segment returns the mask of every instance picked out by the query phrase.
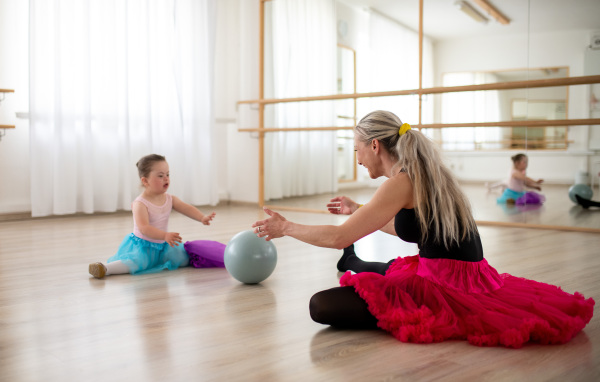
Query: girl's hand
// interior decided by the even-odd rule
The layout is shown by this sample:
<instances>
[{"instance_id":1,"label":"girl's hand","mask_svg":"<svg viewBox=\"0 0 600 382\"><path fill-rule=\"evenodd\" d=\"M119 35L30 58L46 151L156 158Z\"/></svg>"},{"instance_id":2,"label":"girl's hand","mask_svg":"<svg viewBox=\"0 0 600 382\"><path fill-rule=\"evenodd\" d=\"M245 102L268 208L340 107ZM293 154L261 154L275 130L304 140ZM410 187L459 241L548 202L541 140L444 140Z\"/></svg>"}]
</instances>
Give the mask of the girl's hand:
<instances>
[{"instance_id":1,"label":"girl's hand","mask_svg":"<svg viewBox=\"0 0 600 382\"><path fill-rule=\"evenodd\" d=\"M171 232L167 232L164 239L171 247L178 246L182 241L182 239L179 233Z\"/></svg>"},{"instance_id":2,"label":"girl's hand","mask_svg":"<svg viewBox=\"0 0 600 382\"><path fill-rule=\"evenodd\" d=\"M201 220L201 222L205 225L210 225L210 223L214 218L216 215L216 213L214 212L209 215L205 215Z\"/></svg>"},{"instance_id":3,"label":"girl's hand","mask_svg":"<svg viewBox=\"0 0 600 382\"><path fill-rule=\"evenodd\" d=\"M327 207L330 213L335 214L340 214L349 215L353 213L358 209L360 205L349 198L344 196L339 197L335 197L330 200L330 203L327 204Z\"/></svg>"},{"instance_id":4,"label":"girl's hand","mask_svg":"<svg viewBox=\"0 0 600 382\"><path fill-rule=\"evenodd\" d=\"M287 221L283 216L278 213L271 210L266 207L262 209L270 216L270 218L256 222L252 225L254 233L256 233L258 237L265 237L266 242L267 241L284 236L285 236L284 232Z\"/></svg>"}]
</instances>

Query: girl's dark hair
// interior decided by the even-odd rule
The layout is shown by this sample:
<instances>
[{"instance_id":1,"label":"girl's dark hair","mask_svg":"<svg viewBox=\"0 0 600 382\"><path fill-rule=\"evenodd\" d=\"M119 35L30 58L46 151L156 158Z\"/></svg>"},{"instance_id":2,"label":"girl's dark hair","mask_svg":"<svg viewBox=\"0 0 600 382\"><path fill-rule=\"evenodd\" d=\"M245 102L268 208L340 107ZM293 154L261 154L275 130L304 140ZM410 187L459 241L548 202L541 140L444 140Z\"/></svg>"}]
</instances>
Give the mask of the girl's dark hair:
<instances>
[{"instance_id":1,"label":"girl's dark hair","mask_svg":"<svg viewBox=\"0 0 600 382\"><path fill-rule=\"evenodd\" d=\"M526 154L520 153L511 157L511 158L514 164L515 163L519 162L524 159L527 158Z\"/></svg>"},{"instance_id":2,"label":"girl's dark hair","mask_svg":"<svg viewBox=\"0 0 600 382\"><path fill-rule=\"evenodd\" d=\"M140 179L144 177L148 177L151 171L154 164L158 162L162 162L166 161L166 157L156 154L151 154L143 157L136 163L136 165Z\"/></svg>"}]
</instances>

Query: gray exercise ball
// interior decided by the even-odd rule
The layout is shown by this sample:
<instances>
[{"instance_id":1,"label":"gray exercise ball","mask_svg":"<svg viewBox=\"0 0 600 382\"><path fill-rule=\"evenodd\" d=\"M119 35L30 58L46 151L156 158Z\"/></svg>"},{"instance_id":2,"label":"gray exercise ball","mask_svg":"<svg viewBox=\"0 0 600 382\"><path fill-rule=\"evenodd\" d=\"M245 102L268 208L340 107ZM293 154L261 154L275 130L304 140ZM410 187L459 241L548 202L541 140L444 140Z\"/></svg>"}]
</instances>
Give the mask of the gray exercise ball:
<instances>
[{"instance_id":1,"label":"gray exercise ball","mask_svg":"<svg viewBox=\"0 0 600 382\"><path fill-rule=\"evenodd\" d=\"M227 243L224 253L224 263L227 270L232 277L241 282L247 284L256 284L262 282L270 276L276 267L277 259L277 251L275 246L271 241L267 241L263 238L259 238L251 229L237 234Z\"/></svg>"}]
</instances>

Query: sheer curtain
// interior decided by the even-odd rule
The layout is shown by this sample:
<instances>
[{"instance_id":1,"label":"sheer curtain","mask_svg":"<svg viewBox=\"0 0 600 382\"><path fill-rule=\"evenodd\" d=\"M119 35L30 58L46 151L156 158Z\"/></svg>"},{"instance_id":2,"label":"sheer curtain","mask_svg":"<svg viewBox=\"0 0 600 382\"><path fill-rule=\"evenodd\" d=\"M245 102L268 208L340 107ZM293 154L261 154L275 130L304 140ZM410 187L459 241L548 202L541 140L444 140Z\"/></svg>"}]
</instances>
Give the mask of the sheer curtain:
<instances>
[{"instance_id":1,"label":"sheer curtain","mask_svg":"<svg viewBox=\"0 0 600 382\"><path fill-rule=\"evenodd\" d=\"M336 54L337 50L335 4L334 0L277 0L272 3L270 41L271 48L273 97L281 98L336 94ZM336 135L334 131L313 131L309 132L295 132L267 133L265 143L265 200L337 191L337 184L335 152L336 144ZM335 113L333 101L314 101L299 103L287 103L279 104L271 108L272 118L276 127L319 127L335 125Z\"/></svg>"},{"instance_id":2,"label":"sheer curtain","mask_svg":"<svg viewBox=\"0 0 600 382\"><path fill-rule=\"evenodd\" d=\"M358 77L357 84L359 93L415 89L419 88L419 38L418 33L402 25L398 22L373 10L368 13L368 36L362 40L363 45L357 55L358 63ZM358 100L358 119L374 110L387 110L395 113L406 123L415 124L419 123L419 99L417 94L407 96L381 97ZM433 47L430 39L424 36L423 43L423 87L427 88L433 86ZM433 106L432 97L424 95L422 105L422 123L431 123L433 119Z\"/></svg>"},{"instance_id":3,"label":"sheer curtain","mask_svg":"<svg viewBox=\"0 0 600 382\"><path fill-rule=\"evenodd\" d=\"M194 205L215 204L218 200L214 161L215 155L210 143L213 135L212 100L212 81L216 0L159 1L155 0L100 1L88 0L30 0L30 98L31 200L33 217L59 214L105 212L131 208L130 203L140 191L139 180L135 164L141 156L152 153L165 155L170 166L172 184L169 192Z\"/></svg>"}]
</instances>

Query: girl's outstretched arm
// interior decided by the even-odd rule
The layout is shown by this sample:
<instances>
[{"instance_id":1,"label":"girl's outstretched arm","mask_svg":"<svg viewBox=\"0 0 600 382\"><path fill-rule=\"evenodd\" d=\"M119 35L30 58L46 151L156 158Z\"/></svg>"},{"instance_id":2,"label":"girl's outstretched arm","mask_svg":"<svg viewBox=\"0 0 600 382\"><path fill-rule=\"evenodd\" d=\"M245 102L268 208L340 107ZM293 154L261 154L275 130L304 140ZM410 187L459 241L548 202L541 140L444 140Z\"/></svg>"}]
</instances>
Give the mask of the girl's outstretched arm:
<instances>
[{"instance_id":1,"label":"girl's outstretched arm","mask_svg":"<svg viewBox=\"0 0 600 382\"><path fill-rule=\"evenodd\" d=\"M521 171L513 170L511 175L512 177L520 180L523 181L525 186L531 188L539 190L541 190L541 186L540 186L543 181L543 179L539 179L536 181L526 176L526 173Z\"/></svg>"},{"instance_id":2,"label":"girl's outstretched arm","mask_svg":"<svg viewBox=\"0 0 600 382\"><path fill-rule=\"evenodd\" d=\"M541 186L540 186L543 181L543 179L539 179L536 181L528 177L526 177L524 182L527 187L539 190L541 190Z\"/></svg>"},{"instance_id":3,"label":"girl's outstretched arm","mask_svg":"<svg viewBox=\"0 0 600 382\"><path fill-rule=\"evenodd\" d=\"M182 201L175 196L171 195L173 202L173 209L182 214L190 218L200 222L206 225L210 225L210 223L216 215L215 211L207 215L203 214L199 209L189 204Z\"/></svg>"}]
</instances>

